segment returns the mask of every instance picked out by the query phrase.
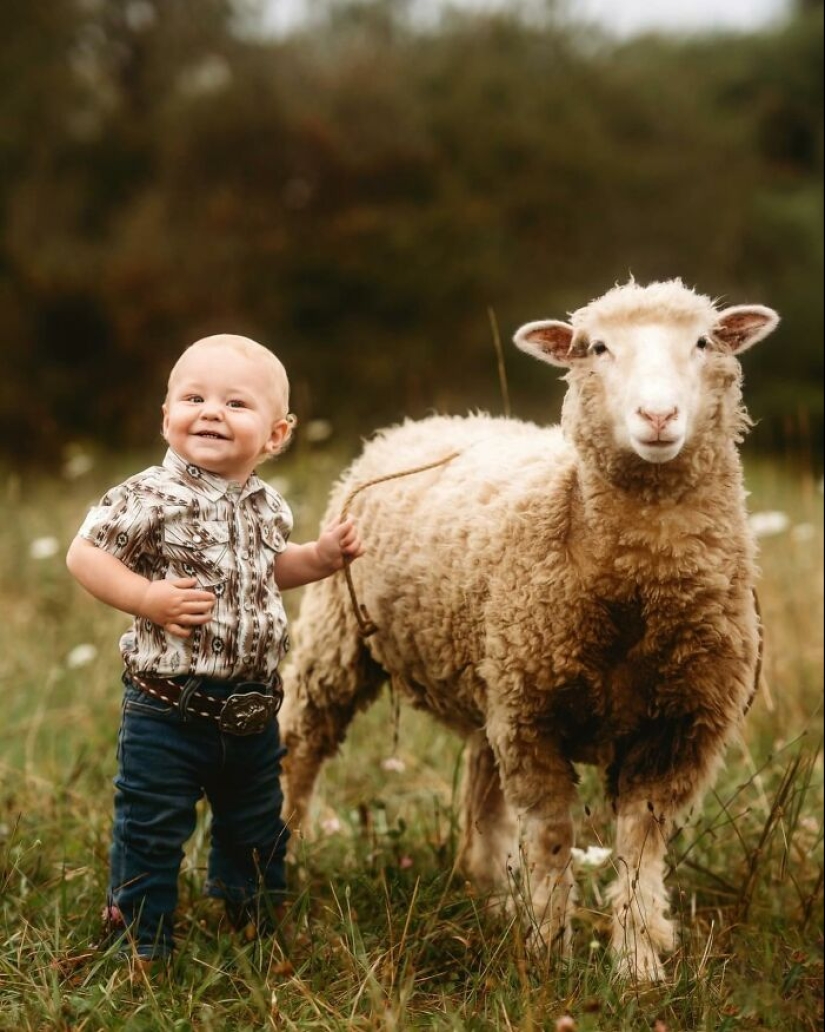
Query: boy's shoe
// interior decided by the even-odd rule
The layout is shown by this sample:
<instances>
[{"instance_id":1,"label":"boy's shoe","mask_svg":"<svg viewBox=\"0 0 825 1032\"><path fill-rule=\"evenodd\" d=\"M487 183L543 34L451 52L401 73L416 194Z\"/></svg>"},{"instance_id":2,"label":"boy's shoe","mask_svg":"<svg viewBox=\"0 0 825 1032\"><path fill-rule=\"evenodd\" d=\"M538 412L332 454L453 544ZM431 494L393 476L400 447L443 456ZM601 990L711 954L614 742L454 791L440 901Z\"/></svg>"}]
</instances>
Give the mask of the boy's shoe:
<instances>
[{"instance_id":1,"label":"boy's shoe","mask_svg":"<svg viewBox=\"0 0 825 1032\"><path fill-rule=\"evenodd\" d=\"M116 946L118 955L129 964L129 975L131 982L143 976L155 976L166 972L172 959L170 955L166 954L145 957L138 954L129 939L126 922L119 908L114 903L108 903L104 908L101 915L102 925L102 936L95 948L104 952Z\"/></svg>"},{"instance_id":2,"label":"boy's shoe","mask_svg":"<svg viewBox=\"0 0 825 1032\"><path fill-rule=\"evenodd\" d=\"M128 964L129 972L129 982L134 983L139 983L151 980L155 982L166 977L170 970L170 957L145 958L133 953L128 956L124 958Z\"/></svg>"},{"instance_id":3,"label":"boy's shoe","mask_svg":"<svg viewBox=\"0 0 825 1032\"><path fill-rule=\"evenodd\" d=\"M244 939L249 942L257 938L262 938L274 936L282 925L286 912L286 906L282 904L264 904L260 902L250 901L237 902L226 900L225 904L226 916L232 928Z\"/></svg>"}]
</instances>

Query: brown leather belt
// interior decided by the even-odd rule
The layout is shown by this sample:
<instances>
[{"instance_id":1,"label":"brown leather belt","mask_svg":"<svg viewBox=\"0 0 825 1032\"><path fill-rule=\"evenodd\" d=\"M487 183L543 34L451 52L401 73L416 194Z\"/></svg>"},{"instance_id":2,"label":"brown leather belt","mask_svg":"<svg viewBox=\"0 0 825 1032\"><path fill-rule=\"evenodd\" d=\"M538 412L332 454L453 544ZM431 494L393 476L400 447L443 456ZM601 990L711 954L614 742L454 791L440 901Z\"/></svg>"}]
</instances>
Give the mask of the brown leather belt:
<instances>
[{"instance_id":1,"label":"brown leather belt","mask_svg":"<svg viewBox=\"0 0 825 1032\"><path fill-rule=\"evenodd\" d=\"M126 676L139 690L177 709L185 719L189 716L201 717L214 721L222 732L242 736L261 733L275 717L280 707L283 696L280 680L277 675L273 683L212 681L217 684L231 685L233 692L224 699L217 698L199 690L201 684L210 683L210 679L194 677L177 680L153 677L129 672Z\"/></svg>"}]
</instances>

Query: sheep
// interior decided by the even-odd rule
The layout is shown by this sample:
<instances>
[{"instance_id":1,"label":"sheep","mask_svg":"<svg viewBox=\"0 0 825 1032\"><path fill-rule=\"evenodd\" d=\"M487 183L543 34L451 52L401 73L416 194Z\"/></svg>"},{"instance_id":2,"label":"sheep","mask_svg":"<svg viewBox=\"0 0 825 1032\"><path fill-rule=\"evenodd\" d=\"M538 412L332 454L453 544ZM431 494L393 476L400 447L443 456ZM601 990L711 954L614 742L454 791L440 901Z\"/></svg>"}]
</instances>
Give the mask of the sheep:
<instances>
[{"instance_id":1,"label":"sheep","mask_svg":"<svg viewBox=\"0 0 825 1032\"><path fill-rule=\"evenodd\" d=\"M286 811L296 828L303 824L320 764L337 750L355 713L372 703L385 681L466 739L460 859L467 876L486 891L525 897L536 948L568 956L575 889L570 865L578 762L603 768L616 819L611 948L619 977L655 981L664 977L662 954L675 949L675 928L664 883L666 845L678 819L707 790L755 692L760 636L755 597L755 544L747 524L743 473L737 447L750 423L742 403L740 354L773 331L780 318L772 309L754 304L724 308L675 279L642 286L631 279L573 313L570 321L532 321L517 331L514 344L536 359L569 370L560 426L543 428L529 422L480 414L411 420L377 433L332 490L329 517L350 504L366 539L367 555L351 569L352 599L341 576L308 587L298 612L283 712ZM375 635L361 635L354 598L377 624Z\"/></svg>"}]
</instances>

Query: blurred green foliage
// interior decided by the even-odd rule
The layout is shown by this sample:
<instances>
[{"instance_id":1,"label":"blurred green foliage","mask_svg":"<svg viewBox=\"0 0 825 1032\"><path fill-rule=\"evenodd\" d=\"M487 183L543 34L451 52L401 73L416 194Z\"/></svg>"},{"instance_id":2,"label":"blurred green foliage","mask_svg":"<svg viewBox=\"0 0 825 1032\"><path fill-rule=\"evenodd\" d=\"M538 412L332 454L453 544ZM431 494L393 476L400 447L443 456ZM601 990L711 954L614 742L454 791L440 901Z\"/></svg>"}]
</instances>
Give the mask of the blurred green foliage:
<instances>
[{"instance_id":1,"label":"blurred green foliage","mask_svg":"<svg viewBox=\"0 0 825 1032\"><path fill-rule=\"evenodd\" d=\"M451 13L433 30L413 26L403 0L327 3L308 29L277 40L256 33L251 0L9 0L0 11L0 318L3 359L0 414L4 450L22 461L44 459L74 439L118 447L144 444L157 433L166 370L181 348L201 334L223 330L248 333L274 347L290 369L299 418L326 417L348 432L362 432L409 414L501 407L490 321L493 310L506 342L520 323L544 316L561 317L631 273L640 281L675 276L731 303L758 302L776 306L784 320L776 336L745 358L748 397L762 443L784 447L795 434L819 449L822 423L823 251L822 166L822 2L801 2L784 25L753 35L711 34L681 39L647 36L619 43L566 19L548 2L544 19ZM506 348L515 414L545 420L557 418L560 387L553 374Z\"/></svg>"}]
</instances>

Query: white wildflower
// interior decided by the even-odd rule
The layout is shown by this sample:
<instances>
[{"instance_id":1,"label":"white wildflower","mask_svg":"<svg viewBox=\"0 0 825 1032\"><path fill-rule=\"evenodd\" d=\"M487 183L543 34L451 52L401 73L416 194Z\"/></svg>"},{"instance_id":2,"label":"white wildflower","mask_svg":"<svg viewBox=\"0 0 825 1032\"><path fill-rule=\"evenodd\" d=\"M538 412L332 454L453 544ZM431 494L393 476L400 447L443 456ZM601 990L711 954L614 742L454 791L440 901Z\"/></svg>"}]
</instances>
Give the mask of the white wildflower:
<instances>
[{"instance_id":1,"label":"white wildflower","mask_svg":"<svg viewBox=\"0 0 825 1032\"><path fill-rule=\"evenodd\" d=\"M60 548L60 544L57 538L52 536L45 536L33 540L30 544L29 552L31 557L38 560L50 558L57 554Z\"/></svg>"},{"instance_id":2,"label":"white wildflower","mask_svg":"<svg viewBox=\"0 0 825 1032\"><path fill-rule=\"evenodd\" d=\"M585 868L598 868L604 865L611 855L612 851L610 848L595 846L590 846L585 850L573 847L571 851L574 862L580 867Z\"/></svg>"},{"instance_id":3,"label":"white wildflower","mask_svg":"<svg viewBox=\"0 0 825 1032\"><path fill-rule=\"evenodd\" d=\"M406 766L403 760L397 757L388 757L382 761L381 766L383 770L390 772L402 773L406 770Z\"/></svg>"},{"instance_id":4,"label":"white wildflower","mask_svg":"<svg viewBox=\"0 0 825 1032\"><path fill-rule=\"evenodd\" d=\"M766 537L778 535L787 531L790 525L790 519L786 513L779 511L766 511L750 514L749 523L754 534L758 537Z\"/></svg>"},{"instance_id":5,"label":"white wildflower","mask_svg":"<svg viewBox=\"0 0 825 1032\"><path fill-rule=\"evenodd\" d=\"M132 0L125 6L125 19L129 29L135 32L141 32L150 28L154 25L157 19L157 15L154 6L146 0Z\"/></svg>"},{"instance_id":6,"label":"white wildflower","mask_svg":"<svg viewBox=\"0 0 825 1032\"><path fill-rule=\"evenodd\" d=\"M342 829L342 825L340 820L335 814L323 820L321 826L325 834L332 835L339 833Z\"/></svg>"},{"instance_id":7,"label":"white wildflower","mask_svg":"<svg viewBox=\"0 0 825 1032\"><path fill-rule=\"evenodd\" d=\"M69 668L76 669L87 665L91 663L97 658L98 652L97 648L91 644L80 644L71 649L66 658L66 663Z\"/></svg>"},{"instance_id":8,"label":"white wildflower","mask_svg":"<svg viewBox=\"0 0 825 1032\"><path fill-rule=\"evenodd\" d=\"M804 852L809 852L813 849L821 834L820 823L814 816L808 816L800 820L797 835L797 842Z\"/></svg>"},{"instance_id":9,"label":"white wildflower","mask_svg":"<svg viewBox=\"0 0 825 1032\"><path fill-rule=\"evenodd\" d=\"M794 542L799 543L806 543L812 541L816 535L816 527L811 523L801 523L794 526L791 530L791 537Z\"/></svg>"},{"instance_id":10,"label":"white wildflower","mask_svg":"<svg viewBox=\"0 0 825 1032\"><path fill-rule=\"evenodd\" d=\"M321 443L329 439L333 434L333 427L330 421L323 419L314 419L308 421L303 429L303 435L306 440L311 443Z\"/></svg>"},{"instance_id":11,"label":"white wildflower","mask_svg":"<svg viewBox=\"0 0 825 1032\"><path fill-rule=\"evenodd\" d=\"M90 471L94 466L94 460L92 456L86 453L80 452L75 452L67 457L62 466L62 474L64 478L72 480L77 479Z\"/></svg>"},{"instance_id":12,"label":"white wildflower","mask_svg":"<svg viewBox=\"0 0 825 1032\"><path fill-rule=\"evenodd\" d=\"M213 95L224 91L230 84L233 78L231 66L223 56L216 54L210 54L201 59L198 63L189 65L178 77L178 87L181 93L188 97L192 97Z\"/></svg>"}]
</instances>

